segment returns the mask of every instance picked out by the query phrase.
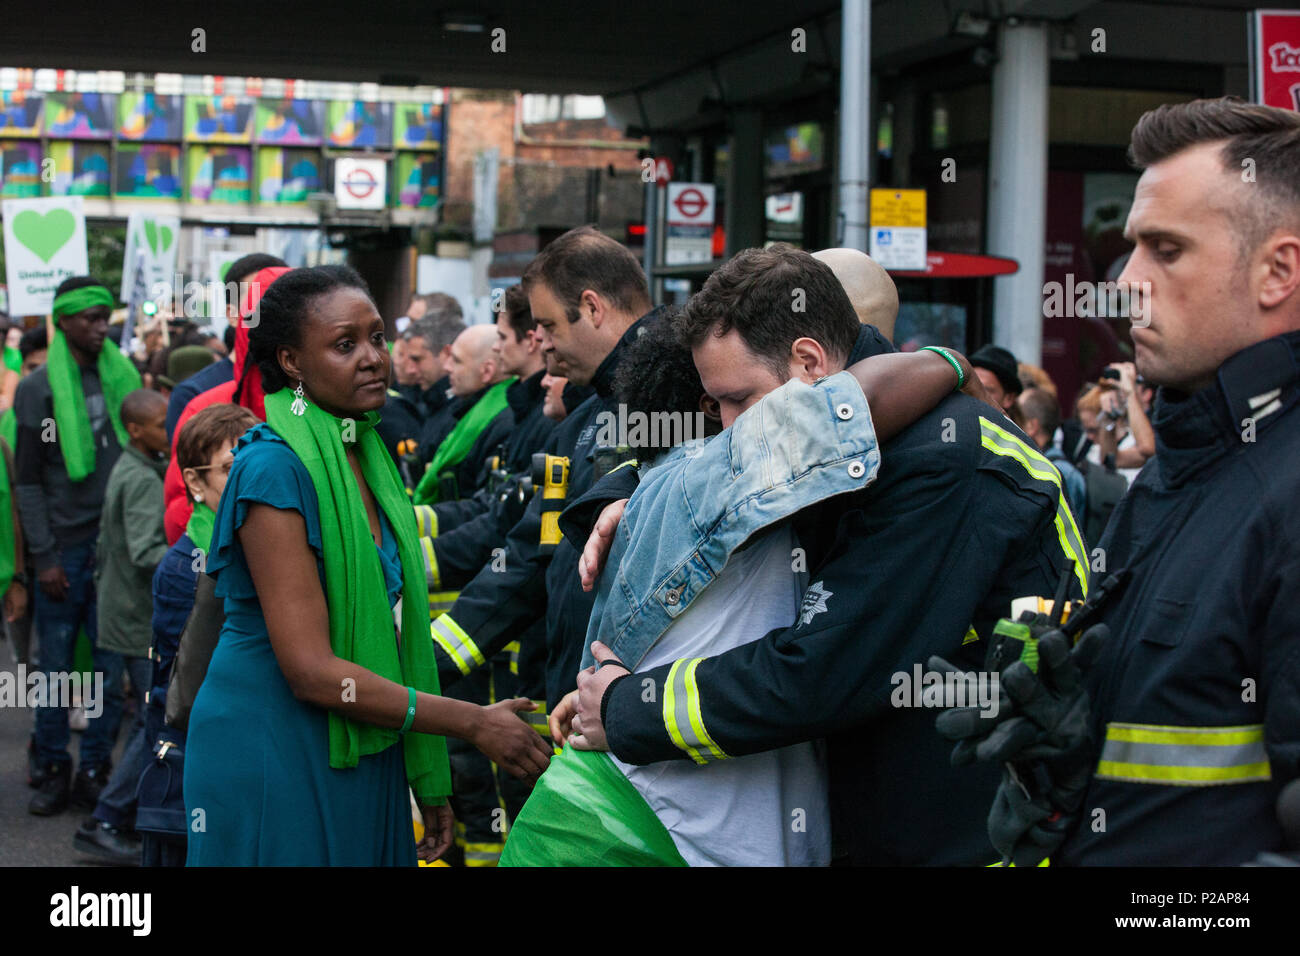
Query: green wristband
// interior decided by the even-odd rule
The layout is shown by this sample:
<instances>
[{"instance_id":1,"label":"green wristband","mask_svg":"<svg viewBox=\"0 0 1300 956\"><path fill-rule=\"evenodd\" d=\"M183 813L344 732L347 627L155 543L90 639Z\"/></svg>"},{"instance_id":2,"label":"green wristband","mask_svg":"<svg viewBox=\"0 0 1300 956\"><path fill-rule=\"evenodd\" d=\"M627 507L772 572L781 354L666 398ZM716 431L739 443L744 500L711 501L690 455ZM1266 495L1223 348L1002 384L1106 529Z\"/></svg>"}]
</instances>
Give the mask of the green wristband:
<instances>
[{"instance_id":1,"label":"green wristband","mask_svg":"<svg viewBox=\"0 0 1300 956\"><path fill-rule=\"evenodd\" d=\"M953 368L957 372L958 378L958 383L955 390L961 390L966 383L966 376L959 363L951 354L948 350L940 346L926 346L919 349L935 352L945 359Z\"/></svg>"},{"instance_id":2,"label":"green wristband","mask_svg":"<svg viewBox=\"0 0 1300 956\"><path fill-rule=\"evenodd\" d=\"M408 702L408 706L405 719L399 731L402 734L406 733L412 725L416 712L416 690L412 687L407 688L409 695Z\"/></svg>"}]
</instances>

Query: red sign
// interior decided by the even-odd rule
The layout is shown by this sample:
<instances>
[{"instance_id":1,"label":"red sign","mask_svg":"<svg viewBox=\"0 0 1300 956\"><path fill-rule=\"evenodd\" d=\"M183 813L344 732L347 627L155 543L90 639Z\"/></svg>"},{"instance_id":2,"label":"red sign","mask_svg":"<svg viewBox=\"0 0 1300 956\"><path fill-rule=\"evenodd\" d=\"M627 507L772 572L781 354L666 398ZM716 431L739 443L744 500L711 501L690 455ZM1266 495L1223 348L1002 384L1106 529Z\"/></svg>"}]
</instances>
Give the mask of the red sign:
<instances>
[{"instance_id":1,"label":"red sign","mask_svg":"<svg viewBox=\"0 0 1300 956\"><path fill-rule=\"evenodd\" d=\"M698 189L688 188L680 193L673 204L680 214L687 219L694 219L707 209L709 204L705 197Z\"/></svg>"},{"instance_id":2,"label":"red sign","mask_svg":"<svg viewBox=\"0 0 1300 956\"><path fill-rule=\"evenodd\" d=\"M936 251L932 250L927 252L927 265L925 271L915 270L900 271L891 269L891 275L908 278L973 278L1015 273L1020 267L1016 260L1003 257Z\"/></svg>"},{"instance_id":3,"label":"red sign","mask_svg":"<svg viewBox=\"0 0 1300 956\"><path fill-rule=\"evenodd\" d=\"M363 199L369 196L373 192L377 185L375 178L371 172L364 168L358 168L353 170L344 182L344 186L349 194L359 199Z\"/></svg>"},{"instance_id":4,"label":"red sign","mask_svg":"<svg viewBox=\"0 0 1300 956\"><path fill-rule=\"evenodd\" d=\"M1251 17L1252 99L1262 104L1293 110L1300 110L1300 11L1256 10Z\"/></svg>"},{"instance_id":5,"label":"red sign","mask_svg":"<svg viewBox=\"0 0 1300 956\"><path fill-rule=\"evenodd\" d=\"M667 157L657 157L655 161L655 182L658 187L662 188L668 185L671 181L675 171L673 162Z\"/></svg>"}]
</instances>

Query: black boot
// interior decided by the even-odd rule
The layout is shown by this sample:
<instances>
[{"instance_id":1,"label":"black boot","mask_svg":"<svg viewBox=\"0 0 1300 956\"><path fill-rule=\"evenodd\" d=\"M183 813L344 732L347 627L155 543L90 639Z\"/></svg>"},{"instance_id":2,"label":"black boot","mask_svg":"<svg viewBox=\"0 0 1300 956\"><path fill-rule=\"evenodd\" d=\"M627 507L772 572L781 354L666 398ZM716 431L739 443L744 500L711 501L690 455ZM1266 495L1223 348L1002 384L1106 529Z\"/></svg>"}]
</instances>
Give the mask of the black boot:
<instances>
[{"instance_id":1,"label":"black boot","mask_svg":"<svg viewBox=\"0 0 1300 956\"><path fill-rule=\"evenodd\" d=\"M93 811L97 804L99 795L107 784L111 773L111 764L106 761L99 765L88 768L83 765L78 771L72 785L71 802L76 807Z\"/></svg>"},{"instance_id":2,"label":"black boot","mask_svg":"<svg viewBox=\"0 0 1300 956\"><path fill-rule=\"evenodd\" d=\"M100 857L124 866L139 866L141 861L141 843L137 840L133 840L125 829L98 820L92 817L83 822L74 838L74 845L79 851Z\"/></svg>"},{"instance_id":3,"label":"black boot","mask_svg":"<svg viewBox=\"0 0 1300 956\"><path fill-rule=\"evenodd\" d=\"M29 812L35 815L50 816L63 812L69 804L70 792L71 762L65 762L48 765L45 770L45 776L37 792L29 803Z\"/></svg>"},{"instance_id":4,"label":"black boot","mask_svg":"<svg viewBox=\"0 0 1300 956\"><path fill-rule=\"evenodd\" d=\"M27 750L27 783L30 788L39 788L46 778L46 769L40 762L34 737L29 739L29 744Z\"/></svg>"}]
</instances>

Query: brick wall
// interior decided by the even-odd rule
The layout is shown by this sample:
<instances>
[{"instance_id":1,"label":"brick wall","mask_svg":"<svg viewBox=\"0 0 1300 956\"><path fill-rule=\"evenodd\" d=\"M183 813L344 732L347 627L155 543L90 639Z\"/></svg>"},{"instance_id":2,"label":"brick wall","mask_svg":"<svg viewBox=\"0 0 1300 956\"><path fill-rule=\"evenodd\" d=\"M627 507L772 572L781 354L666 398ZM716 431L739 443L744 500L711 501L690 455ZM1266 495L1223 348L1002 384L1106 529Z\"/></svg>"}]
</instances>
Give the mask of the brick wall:
<instances>
[{"instance_id":1,"label":"brick wall","mask_svg":"<svg viewBox=\"0 0 1300 956\"><path fill-rule=\"evenodd\" d=\"M530 124L523 130L525 142L515 142L515 93L511 91L452 90L448 111L447 161L442 219L445 225L467 230L473 218L473 160L480 151L495 147L499 152L497 228L505 230L576 225L589 220L592 209L601 227L619 231L627 220L641 215L640 163L634 150L580 144L584 141L626 142L619 131L602 120L562 120L552 123ZM574 140L580 145L554 145L538 141ZM610 178L606 168L613 165L617 177ZM592 179L587 170L600 170L599 176Z\"/></svg>"}]
</instances>

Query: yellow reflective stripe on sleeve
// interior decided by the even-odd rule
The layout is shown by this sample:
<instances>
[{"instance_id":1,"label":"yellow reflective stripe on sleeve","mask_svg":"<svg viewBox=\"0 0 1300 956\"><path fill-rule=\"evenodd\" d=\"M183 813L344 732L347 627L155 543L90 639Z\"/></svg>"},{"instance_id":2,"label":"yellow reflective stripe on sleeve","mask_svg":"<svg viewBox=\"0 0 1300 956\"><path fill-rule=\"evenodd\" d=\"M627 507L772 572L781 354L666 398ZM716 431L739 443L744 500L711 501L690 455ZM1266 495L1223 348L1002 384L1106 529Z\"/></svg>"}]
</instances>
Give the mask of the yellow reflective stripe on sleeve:
<instances>
[{"instance_id":1,"label":"yellow reflective stripe on sleeve","mask_svg":"<svg viewBox=\"0 0 1300 956\"><path fill-rule=\"evenodd\" d=\"M414 509L418 533L422 537L435 538L438 534L438 521L436 512L432 506L426 505L415 505Z\"/></svg>"},{"instance_id":2,"label":"yellow reflective stripe on sleeve","mask_svg":"<svg viewBox=\"0 0 1300 956\"><path fill-rule=\"evenodd\" d=\"M437 560L432 539L427 537L419 537L418 540L425 565L427 590L431 592L439 590L440 585L440 579Z\"/></svg>"},{"instance_id":3,"label":"yellow reflective stripe on sleeve","mask_svg":"<svg viewBox=\"0 0 1300 956\"><path fill-rule=\"evenodd\" d=\"M449 611L454 605L459 596L460 591L438 591L429 593L428 598L430 619L434 620Z\"/></svg>"},{"instance_id":4,"label":"yellow reflective stripe on sleeve","mask_svg":"<svg viewBox=\"0 0 1300 956\"><path fill-rule=\"evenodd\" d=\"M986 868L993 867L1001 867L1006 866L1011 867L1015 867L1016 863L1004 864L1001 860L987 865ZM1046 867L1050 866L1050 858L1045 858L1036 865L1036 867Z\"/></svg>"},{"instance_id":5,"label":"yellow reflective stripe on sleeve","mask_svg":"<svg viewBox=\"0 0 1300 956\"><path fill-rule=\"evenodd\" d=\"M1131 782L1187 786L1205 786L1266 781L1271 779L1271 768L1265 746L1263 724L1220 727L1187 727L1110 723L1096 772L1098 778Z\"/></svg>"},{"instance_id":6,"label":"yellow reflective stripe on sleeve","mask_svg":"<svg viewBox=\"0 0 1300 956\"><path fill-rule=\"evenodd\" d=\"M468 675L475 665L484 665L486 659L471 638L449 615L445 613L431 623L431 633L434 640L454 662L462 674Z\"/></svg>"},{"instance_id":7,"label":"yellow reflective stripe on sleeve","mask_svg":"<svg viewBox=\"0 0 1300 956\"><path fill-rule=\"evenodd\" d=\"M519 657L521 648L518 640L510 642L503 647L503 650L509 652L509 667L512 674L517 676L519 672L518 667Z\"/></svg>"},{"instance_id":8,"label":"yellow reflective stripe on sleeve","mask_svg":"<svg viewBox=\"0 0 1300 956\"><path fill-rule=\"evenodd\" d=\"M550 741L551 737L548 721L548 714L545 700L532 699L536 709L529 712L522 712L521 716L542 736Z\"/></svg>"},{"instance_id":9,"label":"yellow reflective stripe on sleeve","mask_svg":"<svg viewBox=\"0 0 1300 956\"><path fill-rule=\"evenodd\" d=\"M725 759L729 756L716 744L708 733L703 721L695 672L703 657L685 661L679 660L672 665L665 682L663 711L666 728L673 742L699 764L705 764L712 760Z\"/></svg>"},{"instance_id":10,"label":"yellow reflective stripe on sleeve","mask_svg":"<svg viewBox=\"0 0 1300 956\"><path fill-rule=\"evenodd\" d=\"M1062 487L1060 474L1047 458L1014 435L981 416L980 421L982 446L993 453L1016 461L1024 467L1031 477L1053 484L1057 500L1057 507L1054 520L1059 542L1067 559L1072 562L1084 596L1088 594L1088 567L1084 545Z\"/></svg>"}]
</instances>

